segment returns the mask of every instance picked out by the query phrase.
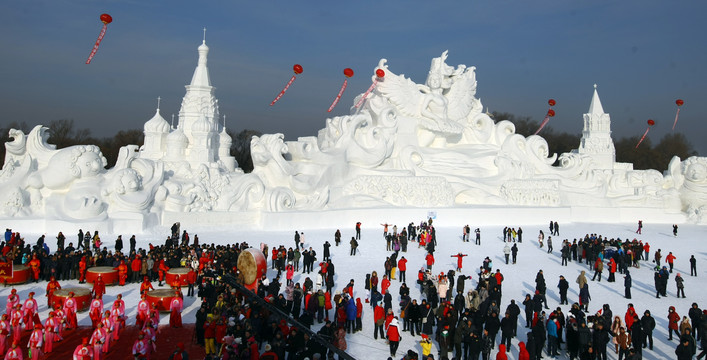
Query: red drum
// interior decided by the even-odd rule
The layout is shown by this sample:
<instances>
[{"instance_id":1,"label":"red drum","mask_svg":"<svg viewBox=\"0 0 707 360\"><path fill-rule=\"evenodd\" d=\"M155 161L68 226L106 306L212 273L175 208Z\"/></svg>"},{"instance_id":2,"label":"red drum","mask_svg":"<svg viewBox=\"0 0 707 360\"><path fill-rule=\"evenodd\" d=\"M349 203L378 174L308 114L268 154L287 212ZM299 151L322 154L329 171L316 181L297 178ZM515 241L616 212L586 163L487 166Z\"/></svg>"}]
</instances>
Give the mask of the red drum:
<instances>
[{"instance_id":1,"label":"red drum","mask_svg":"<svg viewBox=\"0 0 707 360\"><path fill-rule=\"evenodd\" d=\"M112 267L108 266L98 266L96 267L92 267L87 269L86 276L86 281L89 283L94 283L99 274L100 274L106 286L110 285L114 285L118 283L119 277L118 270Z\"/></svg>"},{"instance_id":2,"label":"red drum","mask_svg":"<svg viewBox=\"0 0 707 360\"><path fill-rule=\"evenodd\" d=\"M189 273L189 268L183 267L178 268L172 268L167 271L166 277L166 281L167 285L172 286L176 280L176 277L179 276L179 280L183 288L189 285L187 277L188 271Z\"/></svg>"},{"instance_id":3,"label":"red drum","mask_svg":"<svg viewBox=\"0 0 707 360\"><path fill-rule=\"evenodd\" d=\"M177 296L175 290L171 289L158 289L156 290L148 291L146 295L146 299L150 304L152 309L156 309L161 312L169 312L170 308L170 304L173 298Z\"/></svg>"},{"instance_id":4,"label":"red drum","mask_svg":"<svg viewBox=\"0 0 707 360\"><path fill-rule=\"evenodd\" d=\"M52 306L58 305L63 306L65 300L68 296L69 292L74 292L74 298L77 303L77 309L79 312L87 310L89 308L91 301L91 293L90 289L81 287L67 287L55 291L53 297Z\"/></svg>"},{"instance_id":5,"label":"red drum","mask_svg":"<svg viewBox=\"0 0 707 360\"><path fill-rule=\"evenodd\" d=\"M245 287L251 290L257 290L257 280L267 273L267 265L265 256L260 250L253 248L248 248L240 253L237 263L237 267L243 277Z\"/></svg>"},{"instance_id":6,"label":"red drum","mask_svg":"<svg viewBox=\"0 0 707 360\"><path fill-rule=\"evenodd\" d=\"M12 265L13 267L12 273L12 277L4 277L0 278L6 285L12 285L23 284L29 281L31 277L31 271L29 267L25 265Z\"/></svg>"}]
</instances>

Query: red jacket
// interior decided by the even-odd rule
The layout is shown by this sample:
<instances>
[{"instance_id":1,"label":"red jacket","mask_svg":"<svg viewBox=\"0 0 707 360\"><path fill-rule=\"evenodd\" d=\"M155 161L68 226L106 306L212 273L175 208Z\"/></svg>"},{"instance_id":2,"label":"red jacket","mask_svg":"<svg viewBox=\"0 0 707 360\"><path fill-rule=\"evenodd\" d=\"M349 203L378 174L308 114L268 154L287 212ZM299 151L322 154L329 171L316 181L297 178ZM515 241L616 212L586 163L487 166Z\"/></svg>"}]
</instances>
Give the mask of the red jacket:
<instances>
[{"instance_id":1,"label":"red jacket","mask_svg":"<svg viewBox=\"0 0 707 360\"><path fill-rule=\"evenodd\" d=\"M670 264L672 264L676 258L671 252L667 257L666 255L666 261Z\"/></svg>"},{"instance_id":2,"label":"red jacket","mask_svg":"<svg viewBox=\"0 0 707 360\"><path fill-rule=\"evenodd\" d=\"M434 256L430 253L428 253L425 259L426 259L427 265L430 266L434 264Z\"/></svg>"},{"instance_id":3,"label":"red jacket","mask_svg":"<svg viewBox=\"0 0 707 360\"><path fill-rule=\"evenodd\" d=\"M374 308L374 322L376 322L376 324L379 320L384 319L385 314L384 309L384 308L379 305Z\"/></svg>"},{"instance_id":4,"label":"red jacket","mask_svg":"<svg viewBox=\"0 0 707 360\"><path fill-rule=\"evenodd\" d=\"M131 270L134 272L140 272L141 268L141 261L137 256L131 263Z\"/></svg>"},{"instance_id":5,"label":"red jacket","mask_svg":"<svg viewBox=\"0 0 707 360\"><path fill-rule=\"evenodd\" d=\"M401 258L398 262L398 267L399 271L406 271L406 267L407 259L403 258Z\"/></svg>"},{"instance_id":6,"label":"red jacket","mask_svg":"<svg viewBox=\"0 0 707 360\"><path fill-rule=\"evenodd\" d=\"M389 324L387 331L387 334L388 340L392 342L396 342L400 341L400 336L397 325L393 324Z\"/></svg>"},{"instance_id":7,"label":"red jacket","mask_svg":"<svg viewBox=\"0 0 707 360\"><path fill-rule=\"evenodd\" d=\"M669 325L669 330L678 330L679 326L680 316L675 312L675 308L672 306L670 306L669 310L673 310L668 313Z\"/></svg>"}]
</instances>

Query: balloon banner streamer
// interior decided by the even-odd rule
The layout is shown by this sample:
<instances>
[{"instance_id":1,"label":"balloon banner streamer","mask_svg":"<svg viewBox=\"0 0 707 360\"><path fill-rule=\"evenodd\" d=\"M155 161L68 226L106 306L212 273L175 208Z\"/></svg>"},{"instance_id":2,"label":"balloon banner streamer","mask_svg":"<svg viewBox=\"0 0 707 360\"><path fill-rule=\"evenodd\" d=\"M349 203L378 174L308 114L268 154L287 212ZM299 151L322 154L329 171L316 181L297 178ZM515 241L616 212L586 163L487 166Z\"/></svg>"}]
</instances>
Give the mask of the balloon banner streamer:
<instances>
[{"instance_id":1,"label":"balloon banner streamer","mask_svg":"<svg viewBox=\"0 0 707 360\"><path fill-rule=\"evenodd\" d=\"M381 69L377 69L379 70L376 70L376 76L377 76L374 80L372 84L363 95L356 104L355 107L358 108L361 106L367 97L373 90L376 86L379 80L380 79L381 79L385 76L385 72Z\"/></svg>"},{"instance_id":2,"label":"balloon banner streamer","mask_svg":"<svg viewBox=\"0 0 707 360\"><path fill-rule=\"evenodd\" d=\"M551 108L550 108L547 113L539 128L534 134L535 135L536 135L546 126L549 121L549 118L555 116L555 111ZM549 106L551 107L556 105L556 101L553 99L549 99L548 102Z\"/></svg>"},{"instance_id":3,"label":"balloon banner streamer","mask_svg":"<svg viewBox=\"0 0 707 360\"><path fill-rule=\"evenodd\" d=\"M112 22L112 17L108 14L102 14L99 19L103 22L103 26L99 35L87 60L85 64L90 64L98 49L101 42L105 35L107 29L107 25Z\"/></svg>"},{"instance_id":4,"label":"balloon banner streamer","mask_svg":"<svg viewBox=\"0 0 707 360\"><path fill-rule=\"evenodd\" d=\"M685 102L681 99L677 99L676 101L676 105L678 106L674 122L672 129L674 132L675 127L677 123L679 114L680 112L680 108L684 103Z\"/></svg>"},{"instance_id":5,"label":"balloon banner streamer","mask_svg":"<svg viewBox=\"0 0 707 360\"><path fill-rule=\"evenodd\" d=\"M635 148L637 149L642 142L643 142L649 131L652 126L655 125L655 121L651 119L650 119L647 121L648 127L641 138L637 144Z\"/></svg>"},{"instance_id":6,"label":"balloon banner streamer","mask_svg":"<svg viewBox=\"0 0 707 360\"><path fill-rule=\"evenodd\" d=\"M296 75L300 74L303 72L303 68L300 64L294 64L293 68L294 73L296 74L292 76L285 86L272 102L271 101L270 106L273 106L285 93L294 81L296 79Z\"/></svg>"},{"instance_id":7,"label":"balloon banner streamer","mask_svg":"<svg viewBox=\"0 0 707 360\"><path fill-rule=\"evenodd\" d=\"M331 105L328 109L327 112L331 112L338 103L339 102L341 97L347 86L347 79L344 79L344 81L335 99ZM353 70L349 68L347 68L343 71L346 78L351 78L354 74Z\"/></svg>"}]
</instances>

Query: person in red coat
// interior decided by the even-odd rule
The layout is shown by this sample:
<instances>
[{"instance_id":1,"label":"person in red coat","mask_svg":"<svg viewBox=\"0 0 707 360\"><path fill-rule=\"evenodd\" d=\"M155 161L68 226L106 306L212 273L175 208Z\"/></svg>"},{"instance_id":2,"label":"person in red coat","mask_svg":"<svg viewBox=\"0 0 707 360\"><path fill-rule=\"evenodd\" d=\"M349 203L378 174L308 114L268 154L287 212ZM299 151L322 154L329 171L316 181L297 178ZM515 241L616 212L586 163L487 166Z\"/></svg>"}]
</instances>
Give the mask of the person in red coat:
<instances>
[{"instance_id":1,"label":"person in red coat","mask_svg":"<svg viewBox=\"0 0 707 360\"><path fill-rule=\"evenodd\" d=\"M356 318L356 328L354 332L361 331L362 329L362 320L363 306L360 298L356 298L357 315Z\"/></svg>"},{"instance_id":2,"label":"person in red coat","mask_svg":"<svg viewBox=\"0 0 707 360\"><path fill-rule=\"evenodd\" d=\"M131 277L131 283L135 283L139 281L139 274L141 269L142 263L141 257L142 256L138 255L131 261L130 267L132 272Z\"/></svg>"},{"instance_id":3,"label":"person in red coat","mask_svg":"<svg viewBox=\"0 0 707 360\"><path fill-rule=\"evenodd\" d=\"M402 282L406 282L406 276L405 278L406 270L406 264L408 260L403 256L399 261L398 259L398 265L399 281Z\"/></svg>"},{"instance_id":4,"label":"person in red coat","mask_svg":"<svg viewBox=\"0 0 707 360\"><path fill-rule=\"evenodd\" d=\"M100 299L101 299L103 295L106 291L105 287L105 283L103 279L101 274L99 274L94 283L92 290L92 294L96 297Z\"/></svg>"},{"instance_id":5,"label":"person in red coat","mask_svg":"<svg viewBox=\"0 0 707 360\"><path fill-rule=\"evenodd\" d=\"M144 276L144 279L140 287L140 294L143 294L147 292L147 291L154 290L154 288L149 279L148 276Z\"/></svg>"},{"instance_id":6,"label":"person in red coat","mask_svg":"<svg viewBox=\"0 0 707 360\"><path fill-rule=\"evenodd\" d=\"M80 273L79 282L80 284L85 283L85 280L87 265L86 257L84 255L79 262L79 275Z\"/></svg>"},{"instance_id":7,"label":"person in red coat","mask_svg":"<svg viewBox=\"0 0 707 360\"><path fill-rule=\"evenodd\" d=\"M432 253L428 253L425 258L428 271L432 269L432 265L434 265L434 257Z\"/></svg>"},{"instance_id":8,"label":"person in red coat","mask_svg":"<svg viewBox=\"0 0 707 360\"><path fill-rule=\"evenodd\" d=\"M39 281L40 269L41 264L36 254L33 254L32 259L29 261L28 266L30 267L32 274L35 283Z\"/></svg>"},{"instance_id":9,"label":"person in red coat","mask_svg":"<svg viewBox=\"0 0 707 360\"><path fill-rule=\"evenodd\" d=\"M390 350L391 357L395 357L401 338L400 333L398 329L398 320L395 316L388 325L386 329L387 338L389 342Z\"/></svg>"},{"instance_id":10,"label":"person in red coat","mask_svg":"<svg viewBox=\"0 0 707 360\"><path fill-rule=\"evenodd\" d=\"M520 341L522 342L519 342L519 349L518 360L530 360L530 356L528 351L524 342Z\"/></svg>"},{"instance_id":11,"label":"person in red coat","mask_svg":"<svg viewBox=\"0 0 707 360\"><path fill-rule=\"evenodd\" d=\"M48 303L47 307L52 309L53 296L55 291L61 289L61 286L54 276L51 276L49 283L47 285L46 291L46 295Z\"/></svg>"},{"instance_id":12,"label":"person in red coat","mask_svg":"<svg viewBox=\"0 0 707 360\"><path fill-rule=\"evenodd\" d=\"M166 274L169 269L169 268L166 264L166 257L159 261L158 273L159 277L159 282L158 286L162 286L162 281L164 281Z\"/></svg>"},{"instance_id":13,"label":"person in red coat","mask_svg":"<svg viewBox=\"0 0 707 360\"><path fill-rule=\"evenodd\" d=\"M128 277L128 268L124 260L121 260L121 261L117 268L119 277L119 284L120 286L124 286Z\"/></svg>"},{"instance_id":14,"label":"person in red coat","mask_svg":"<svg viewBox=\"0 0 707 360\"><path fill-rule=\"evenodd\" d=\"M462 269L463 261L463 257L468 256L468 254L462 254L461 252L455 255L451 255L451 257L456 257L457 259L457 271L461 271Z\"/></svg>"},{"instance_id":15,"label":"person in red coat","mask_svg":"<svg viewBox=\"0 0 707 360\"><path fill-rule=\"evenodd\" d=\"M187 276L188 289L187 296L189 296L193 297L194 295L194 283L195 285L197 279L197 275L196 271L192 268L190 266Z\"/></svg>"},{"instance_id":16,"label":"person in red coat","mask_svg":"<svg viewBox=\"0 0 707 360\"><path fill-rule=\"evenodd\" d=\"M676 336L680 339L679 326L680 316L676 313L674 305L669 307L669 312L667 317L669 321L668 331L669 335L669 339L667 340L672 340L672 333L675 332Z\"/></svg>"},{"instance_id":17,"label":"person in red coat","mask_svg":"<svg viewBox=\"0 0 707 360\"><path fill-rule=\"evenodd\" d=\"M183 307L183 303L181 297L178 295L182 294L178 291L177 291L174 298L173 297L170 303L170 318L169 322L171 327L176 328L182 328L182 319L181 314Z\"/></svg>"},{"instance_id":18,"label":"person in red coat","mask_svg":"<svg viewBox=\"0 0 707 360\"><path fill-rule=\"evenodd\" d=\"M374 310L374 338L377 339L378 337L379 332L383 339L385 336L383 325L385 321L385 311L383 307L376 303Z\"/></svg>"}]
</instances>

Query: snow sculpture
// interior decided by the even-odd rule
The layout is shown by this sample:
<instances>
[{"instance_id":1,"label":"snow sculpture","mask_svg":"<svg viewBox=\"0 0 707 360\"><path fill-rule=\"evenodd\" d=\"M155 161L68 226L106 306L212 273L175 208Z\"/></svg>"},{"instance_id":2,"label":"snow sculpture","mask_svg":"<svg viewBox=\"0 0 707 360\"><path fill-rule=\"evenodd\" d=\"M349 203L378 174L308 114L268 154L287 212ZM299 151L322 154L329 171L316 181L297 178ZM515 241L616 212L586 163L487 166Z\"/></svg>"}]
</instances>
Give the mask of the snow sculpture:
<instances>
[{"instance_id":1,"label":"snow sculpture","mask_svg":"<svg viewBox=\"0 0 707 360\"><path fill-rule=\"evenodd\" d=\"M58 150L47 142L47 129L38 125L28 135L12 128L4 166L0 172L0 215L15 219L34 217L67 222L78 221L137 230L176 218L183 222L198 218L198 214L239 213L219 218L231 222L257 222L264 214L302 210L310 211L404 207L433 208L487 206L528 206L602 209L613 208L651 209L657 214L687 214L690 220L707 222L707 157L674 158L664 176L656 170L636 171L631 164L616 163L609 114L605 114L595 86L588 113L584 115L583 137L577 150L563 154L550 154L547 142L541 136L520 136L511 121L494 121L483 109L481 101L476 97L477 84L474 67L446 65L447 52L433 59L424 86L394 72L383 58L377 66L387 73L360 108L352 107L350 114L326 119L325 127L313 136L285 142L283 134L266 134L251 140L254 171L245 175L228 151L233 141L218 121L220 114L206 64L209 50L204 41L198 48L199 60L182 102L177 127L170 126L160 114L159 103L155 115L144 125L145 143L141 148L133 145L122 148L115 167L106 171L105 160L97 147L85 144Z\"/></svg>"}]
</instances>

